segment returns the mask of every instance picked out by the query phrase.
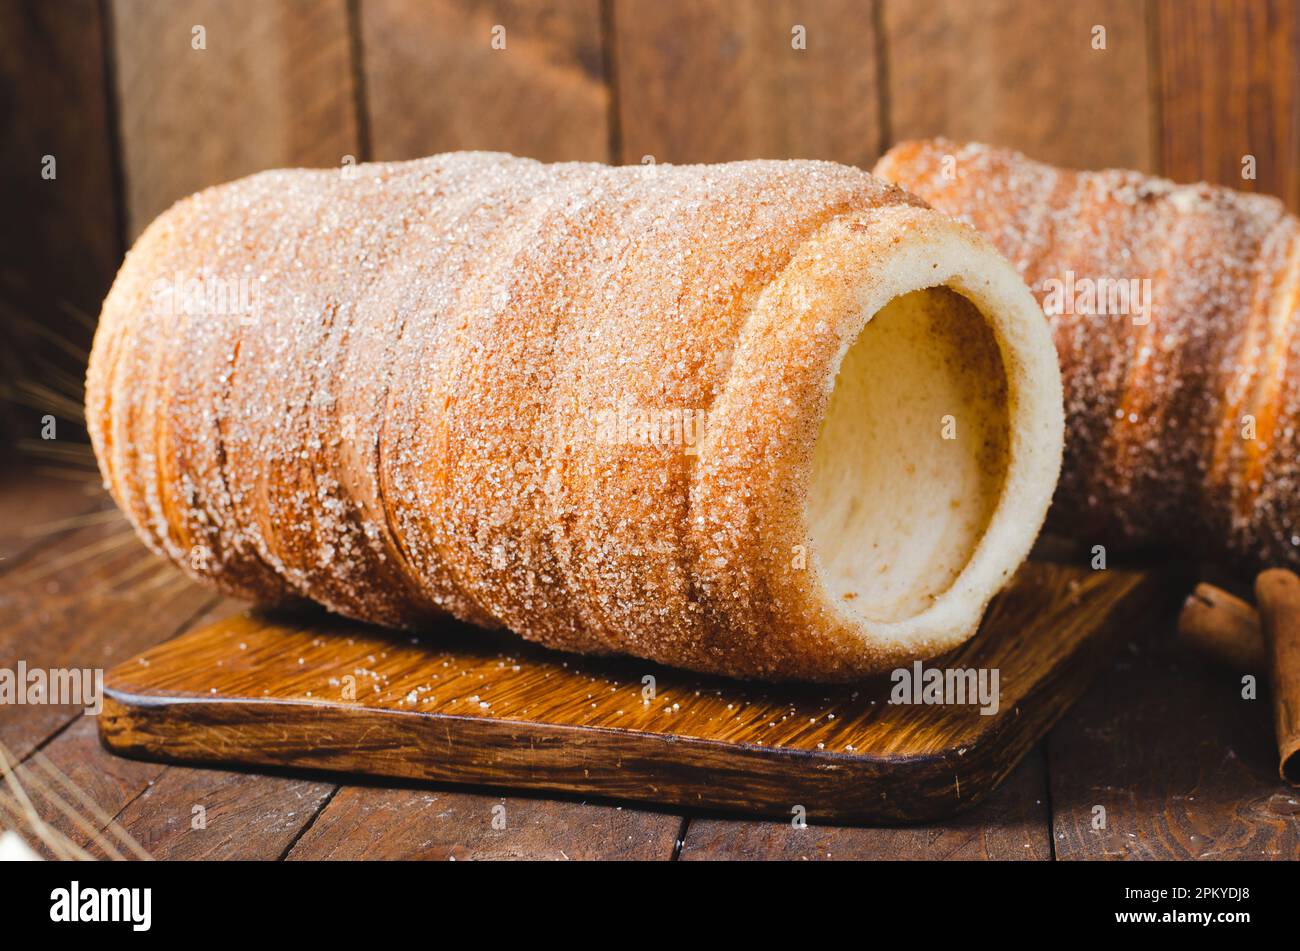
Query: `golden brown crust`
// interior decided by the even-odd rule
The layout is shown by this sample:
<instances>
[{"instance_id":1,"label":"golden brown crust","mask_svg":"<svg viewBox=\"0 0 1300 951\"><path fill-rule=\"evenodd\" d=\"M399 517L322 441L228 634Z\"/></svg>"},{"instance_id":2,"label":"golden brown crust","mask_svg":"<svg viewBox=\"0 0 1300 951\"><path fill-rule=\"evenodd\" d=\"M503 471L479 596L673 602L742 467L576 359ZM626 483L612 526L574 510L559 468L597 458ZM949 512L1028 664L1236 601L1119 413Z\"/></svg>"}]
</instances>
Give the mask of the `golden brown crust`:
<instances>
[{"instance_id":1,"label":"golden brown crust","mask_svg":"<svg viewBox=\"0 0 1300 951\"><path fill-rule=\"evenodd\" d=\"M1153 299L1149 323L1079 312L1049 314L1062 367L1067 414L1066 460L1052 520L1100 541L1177 545L1248 570L1264 564L1300 565L1300 226L1276 199L1203 184L1185 186L1127 171L1080 172L1055 169L1011 151L940 140L901 143L880 160L874 171L980 230L1015 264L1041 303L1049 295L1048 281L1076 277L1149 280Z\"/></svg>"},{"instance_id":2,"label":"golden brown crust","mask_svg":"<svg viewBox=\"0 0 1300 951\"><path fill-rule=\"evenodd\" d=\"M223 590L262 601L306 597L344 615L406 628L445 614L573 651L620 652L743 677L842 679L949 648L972 634L983 606L1023 557L1045 511L1060 457L1060 396L1050 342L1014 272L975 235L898 189L851 168L812 162L614 169L588 164L546 165L496 154L461 153L350 170L269 172L187 198L151 225L129 256L105 305L88 376L86 417L112 494L151 545ZM1022 513L993 519L990 543L947 599L910 625L862 626L831 605L812 570L791 567L791 549L808 543L804 504L807 470L838 362L867 319L863 296L923 288L932 274L996 312L996 331L1020 402L1013 467ZM699 445L633 443L603 430L628 407L708 414ZM253 313L228 303L197 314L176 288L195 278L199 291L247 280ZM925 278L894 289L895 257Z\"/></svg>"}]
</instances>

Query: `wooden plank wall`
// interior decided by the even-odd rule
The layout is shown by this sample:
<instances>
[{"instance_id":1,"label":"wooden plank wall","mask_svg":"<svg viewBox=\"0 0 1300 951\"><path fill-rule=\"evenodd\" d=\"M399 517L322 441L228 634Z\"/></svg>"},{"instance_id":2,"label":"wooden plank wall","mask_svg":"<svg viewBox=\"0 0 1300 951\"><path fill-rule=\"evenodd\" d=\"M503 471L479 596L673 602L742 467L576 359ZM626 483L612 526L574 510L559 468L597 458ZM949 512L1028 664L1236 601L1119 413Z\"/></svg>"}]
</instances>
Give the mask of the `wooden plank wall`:
<instances>
[{"instance_id":1,"label":"wooden plank wall","mask_svg":"<svg viewBox=\"0 0 1300 951\"><path fill-rule=\"evenodd\" d=\"M112 0L116 91L119 107L128 235L133 240L154 217L179 198L207 186L267 168L336 165L359 152L358 125L346 0L278 0L250 3L209 0L158 3L153 0Z\"/></svg>"},{"instance_id":2,"label":"wooden plank wall","mask_svg":"<svg viewBox=\"0 0 1300 951\"><path fill-rule=\"evenodd\" d=\"M3 238L10 269L93 312L127 243L166 205L191 191L264 168L403 158L459 148L504 149L549 160L716 161L753 157L815 157L868 166L893 140L935 134L1013 145L1052 162L1088 167L1121 165L1274 193L1297 207L1300 196L1300 0L589 0L169 0L20 0L1 9L0 87L6 133L0 147L0 166L21 225ZM59 157L57 181L39 179L44 154ZM1257 159L1257 179L1242 180L1241 159L1249 153ZM1106 28L1105 49L1093 48L1097 27Z\"/></svg>"},{"instance_id":3,"label":"wooden plank wall","mask_svg":"<svg viewBox=\"0 0 1300 951\"><path fill-rule=\"evenodd\" d=\"M621 161L635 164L648 156L667 162L713 162L757 158L821 158L868 166L876 159L882 142L879 7L871 0L765 0L741 4L725 0L660 0L652 3L616 0L611 4Z\"/></svg>"},{"instance_id":4,"label":"wooden plank wall","mask_svg":"<svg viewBox=\"0 0 1300 951\"><path fill-rule=\"evenodd\" d=\"M47 411L65 417L64 408L46 404L72 400L74 407L94 315L124 253L111 108L107 93L107 22L97 0L68 0L62 3L0 3L0 178L5 224L0 229L0 453L10 439L36 439ZM59 389L58 399L33 398L43 387Z\"/></svg>"},{"instance_id":5,"label":"wooden plank wall","mask_svg":"<svg viewBox=\"0 0 1300 951\"><path fill-rule=\"evenodd\" d=\"M1282 197L1293 211L1300 209L1300 4L1290 0L1156 0L1151 20L1157 69L1152 81L1159 115L1159 167L1163 173L1180 180L1206 180ZM1256 158L1257 179L1242 179L1242 161L1247 154Z\"/></svg>"},{"instance_id":6,"label":"wooden plank wall","mask_svg":"<svg viewBox=\"0 0 1300 951\"><path fill-rule=\"evenodd\" d=\"M408 159L444 151L467 149L507 151L549 161L610 161L610 88L607 81L602 10L599 0L565 0L546 4L517 0L363 0L360 4L360 51L371 142L370 157L376 160Z\"/></svg>"},{"instance_id":7,"label":"wooden plank wall","mask_svg":"<svg viewBox=\"0 0 1300 951\"><path fill-rule=\"evenodd\" d=\"M886 0L884 21L888 72L889 131L892 140L943 135L960 140L979 140L1015 147L1045 161L1076 167L1120 166L1154 171L1146 8L1134 0L1075 0L1065 3L999 0ZM1104 28L1104 49L1094 49L1093 28Z\"/></svg>"}]
</instances>

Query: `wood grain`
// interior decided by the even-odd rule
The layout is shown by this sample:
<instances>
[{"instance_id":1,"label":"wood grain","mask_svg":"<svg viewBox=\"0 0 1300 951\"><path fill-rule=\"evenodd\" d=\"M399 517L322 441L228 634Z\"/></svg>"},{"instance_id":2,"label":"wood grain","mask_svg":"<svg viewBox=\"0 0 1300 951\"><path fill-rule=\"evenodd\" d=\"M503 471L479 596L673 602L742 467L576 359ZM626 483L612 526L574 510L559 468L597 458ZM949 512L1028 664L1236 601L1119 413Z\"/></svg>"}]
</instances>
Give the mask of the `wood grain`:
<instances>
[{"instance_id":1,"label":"wood grain","mask_svg":"<svg viewBox=\"0 0 1300 951\"><path fill-rule=\"evenodd\" d=\"M4 269L18 273L41 294L62 297L86 311L96 312L122 254L105 70L105 23L98 0L66 0L56 3L24 0L0 5L0 104L4 133L0 138L0 176L5 181L4 199L7 227L0 229ZM88 343L89 333L64 320L55 327ZM42 161L47 154L56 158L55 179L42 178Z\"/></svg>"},{"instance_id":2,"label":"wood grain","mask_svg":"<svg viewBox=\"0 0 1300 951\"><path fill-rule=\"evenodd\" d=\"M499 150L547 161L609 159L609 91L606 83L599 0L567 0L544 4L513 0L433 0L365 0L361 5L361 54L373 157L379 160L409 159L450 150ZM504 28L504 49L493 48L495 27Z\"/></svg>"},{"instance_id":3,"label":"wood grain","mask_svg":"<svg viewBox=\"0 0 1300 951\"><path fill-rule=\"evenodd\" d=\"M676 815L608 805L448 791L437 789L383 789L360 786L344 786L288 854L290 860L326 859L533 860L669 860L682 820Z\"/></svg>"},{"instance_id":4,"label":"wood grain","mask_svg":"<svg viewBox=\"0 0 1300 951\"><path fill-rule=\"evenodd\" d=\"M71 378L73 391L78 387L94 324L84 315L96 313L123 251L105 64L105 18L98 0L67 0L61 3L15 0L0 6L0 160L5 225L0 234L0 449L22 439L37 439L45 413L57 415L62 436L77 424L62 411L63 399L35 395L50 388L63 398L69 388L54 377Z\"/></svg>"},{"instance_id":5,"label":"wood grain","mask_svg":"<svg viewBox=\"0 0 1300 951\"><path fill-rule=\"evenodd\" d=\"M1175 606L1159 624L1130 630L1129 643L1090 691L1049 735L1048 750L1056 854L1059 859L1300 859L1300 796L1278 779L1269 703L1262 680L1258 700L1243 700L1241 675L1178 648L1173 633ZM1099 806L1104 810L1105 828L1093 828Z\"/></svg>"},{"instance_id":6,"label":"wood grain","mask_svg":"<svg viewBox=\"0 0 1300 951\"><path fill-rule=\"evenodd\" d=\"M156 858L228 857L273 859L285 845L285 834L310 827L287 855L294 859L595 859L669 859L682 819L676 815L606 805L426 789L353 786L341 788L332 798L310 795L305 808L302 785L258 774L200 770L115 756L101 747L94 718L78 717L46 746L43 753L109 816L119 816ZM32 796L41 817L97 855L105 855L43 796ZM194 804L207 805L218 802L225 832L218 836L215 824L203 831L189 826ZM190 623L202 627L239 609L237 602L223 600ZM505 808L505 829L492 828L498 806ZM227 795L232 782L241 786L237 809ZM238 846L244 836L259 837L252 851ZM271 846L260 840L266 829L279 830ZM322 812L311 807L329 802Z\"/></svg>"},{"instance_id":7,"label":"wood grain","mask_svg":"<svg viewBox=\"0 0 1300 951\"><path fill-rule=\"evenodd\" d=\"M981 0L883 0L889 87L889 133L892 142L938 135L1017 148L1037 159L1074 168L1126 167L1149 171L1154 170L1146 4L1132 0ZM1106 50L1092 49L1093 26L1106 27Z\"/></svg>"},{"instance_id":8,"label":"wood grain","mask_svg":"<svg viewBox=\"0 0 1300 951\"><path fill-rule=\"evenodd\" d=\"M208 771L118 757L103 749L94 717L75 716L42 748L41 755L104 813L114 818L155 858L235 857L244 858L278 858L315 816L334 785L310 784L254 774ZM49 773L29 759L23 769L24 782L42 819L96 856L108 858L108 853L47 795L42 795L32 776L49 781ZM206 625L239 609L237 602L222 598L186 624ZM207 829L193 828L193 806L203 805ZM75 811L102 831L91 810L82 806ZM59 795L69 804L78 797L61 785ZM119 841L109 837L122 854L131 855Z\"/></svg>"},{"instance_id":9,"label":"wood grain","mask_svg":"<svg viewBox=\"0 0 1300 951\"><path fill-rule=\"evenodd\" d=\"M300 778L258 775L254 773L177 768L168 769L115 817L122 827L157 859L211 859L276 860L283 856L336 788L332 783Z\"/></svg>"},{"instance_id":10,"label":"wood grain","mask_svg":"<svg viewBox=\"0 0 1300 951\"><path fill-rule=\"evenodd\" d=\"M56 541L61 536L82 527L87 515L111 512L111 501L99 486L98 478L87 473L74 481L53 476L33 465L0 468L0 574L14 570L24 559Z\"/></svg>"},{"instance_id":11,"label":"wood grain","mask_svg":"<svg viewBox=\"0 0 1300 951\"><path fill-rule=\"evenodd\" d=\"M1156 0L1159 75L1156 92L1161 116L1159 143L1161 173L1181 181L1203 180L1281 197L1293 211L1300 210L1300 6L1292 0ZM1255 156L1257 179L1243 179L1242 160L1245 155Z\"/></svg>"},{"instance_id":12,"label":"wood grain","mask_svg":"<svg viewBox=\"0 0 1300 951\"><path fill-rule=\"evenodd\" d=\"M637 163L648 155L661 162L712 162L764 158L802 158L832 160L869 168L881 152L880 96L875 3L858 0L763 0L741 4L715 0L658 0L652 3L615 0L612 18L622 162ZM805 29L806 48L794 49L792 32L798 25Z\"/></svg>"},{"instance_id":13,"label":"wood grain","mask_svg":"<svg viewBox=\"0 0 1300 951\"><path fill-rule=\"evenodd\" d=\"M174 0L165 4L146 0L112 0L129 237L134 238L157 215L176 200L202 188L271 167L336 165L359 150L345 0L263 0L257 3L226 3L219 0ZM206 49L192 49L192 30L198 25L206 29Z\"/></svg>"},{"instance_id":14,"label":"wood grain","mask_svg":"<svg viewBox=\"0 0 1300 951\"><path fill-rule=\"evenodd\" d=\"M39 559L31 559L0 577L0 667L14 670L21 659L29 668L103 668L120 661L186 628L186 623L219 599L145 551L123 518L118 517L63 534L41 549ZM8 708L0 719L0 739L20 759L68 722L84 714L81 707L45 704Z\"/></svg>"},{"instance_id":15,"label":"wood grain","mask_svg":"<svg viewBox=\"0 0 1300 951\"><path fill-rule=\"evenodd\" d=\"M0 739L21 759L37 748L105 813L118 818L158 858L213 856L277 858L315 814L333 784L188 769L115 757L100 746L96 718L84 716L79 708L43 705L2 708ZM42 535L37 548L0 578L0 666L12 669L19 658L32 667L99 666L195 624L211 623L239 609L239 604L204 592L145 551L120 517ZM26 478L3 482L0 511L15 515L15 529L43 523L55 510L105 504L106 496L88 497L77 484L51 479L37 492ZM29 759L24 768L35 805L43 819L96 854L104 854L49 797L37 793L30 775L39 768ZM190 826L195 803L208 809L208 829L199 831ZM86 819L94 816L85 808L76 810ZM64 800L75 798L62 789Z\"/></svg>"},{"instance_id":16,"label":"wood grain","mask_svg":"<svg viewBox=\"0 0 1300 951\"><path fill-rule=\"evenodd\" d=\"M448 629L418 640L313 615L291 617L241 616L160 646L108 673L101 728L107 745L121 752L186 761L257 763L647 799L666 804L787 814L801 804L811 820L908 821L931 819L970 805L999 782L1080 691L1123 620L1147 605L1158 587L1145 575L1030 564L990 608L982 634L943 662L946 667L999 669L1000 709L983 717L973 705L890 706L886 679L843 687L780 688L692 676L635 661L574 658L544 651L508 637ZM643 700L642 677L656 677L654 702Z\"/></svg>"},{"instance_id":17,"label":"wood grain","mask_svg":"<svg viewBox=\"0 0 1300 951\"><path fill-rule=\"evenodd\" d=\"M113 817L140 795L166 771L173 768L161 763L140 761L114 756L101 747L95 720L89 717L78 717L41 751L48 761L107 816ZM92 842L95 838L57 807L49 795L42 795L32 775L39 775L47 786L52 783L51 776L28 760L20 774L20 778L42 820L96 857L109 859L110 853ZM106 823L100 822L93 812L78 803L74 812L102 835ZM70 805L77 797L64 786L56 786L58 796ZM110 836L109 840L121 855L128 854L120 840ZM53 857L48 848L40 847L42 854Z\"/></svg>"},{"instance_id":18,"label":"wood grain","mask_svg":"<svg viewBox=\"0 0 1300 951\"><path fill-rule=\"evenodd\" d=\"M1040 749L1033 750L998 789L971 810L943 823L881 828L813 825L797 829L789 822L767 822L714 818L690 819L680 854L681 860L1048 860L1052 858L1044 760Z\"/></svg>"}]
</instances>

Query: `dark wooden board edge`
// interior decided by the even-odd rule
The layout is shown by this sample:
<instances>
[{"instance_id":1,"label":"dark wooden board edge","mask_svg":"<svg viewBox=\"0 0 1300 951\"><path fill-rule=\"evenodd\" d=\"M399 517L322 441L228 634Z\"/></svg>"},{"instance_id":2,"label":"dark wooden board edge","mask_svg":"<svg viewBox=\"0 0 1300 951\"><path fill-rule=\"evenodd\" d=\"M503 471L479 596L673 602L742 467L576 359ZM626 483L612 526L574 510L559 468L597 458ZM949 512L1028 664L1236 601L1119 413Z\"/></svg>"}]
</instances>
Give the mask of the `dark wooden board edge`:
<instances>
[{"instance_id":1,"label":"dark wooden board edge","mask_svg":"<svg viewBox=\"0 0 1300 951\"><path fill-rule=\"evenodd\" d=\"M1160 583L1153 575L1134 575L1132 588L1119 599L1097 631L1035 684L1011 717L990 718L990 729L966 749L929 756L894 757L769 747L663 734L440 714L337 707L303 701L147 696L114 687L114 670L107 673L100 729L105 747L124 755L186 763L245 764L596 795L704 810L788 817L797 804L816 821L890 823L934 821L970 807L994 789L1077 698L1111 655L1111 646L1152 601L1145 590ZM329 736L328 748L315 743L323 733Z\"/></svg>"}]
</instances>

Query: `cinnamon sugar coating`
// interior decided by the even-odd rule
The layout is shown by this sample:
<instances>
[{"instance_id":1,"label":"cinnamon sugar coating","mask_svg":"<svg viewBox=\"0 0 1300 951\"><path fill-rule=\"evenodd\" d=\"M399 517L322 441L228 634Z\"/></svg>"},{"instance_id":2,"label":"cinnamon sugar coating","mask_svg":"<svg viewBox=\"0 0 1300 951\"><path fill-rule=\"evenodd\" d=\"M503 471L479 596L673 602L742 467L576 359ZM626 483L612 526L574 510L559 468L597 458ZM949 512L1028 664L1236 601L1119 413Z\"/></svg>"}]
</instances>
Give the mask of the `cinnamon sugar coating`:
<instances>
[{"instance_id":1,"label":"cinnamon sugar coating","mask_svg":"<svg viewBox=\"0 0 1300 951\"><path fill-rule=\"evenodd\" d=\"M825 598L814 574L790 555L808 542L802 507L807 471L839 357L863 325L860 297L875 279L869 263L911 243L943 240L992 258L983 240L894 187L855 169L819 162L751 162L720 166L610 168L587 164L545 165L500 154L458 153L337 171L275 170L193 195L156 220L132 249L105 303L87 379L87 419L107 486L149 546L225 592L264 602L306 598L349 617L410 629L450 615L473 624L505 627L548 646L584 652L621 652L701 670L764 678L844 679L948 648L971 634L984 603L1015 567L1042 519L1030 503L1025 525L959 614L902 642L868 635ZM644 412L670 420L671 439L645 439ZM688 412L709 420L695 445L675 428ZM1050 412L1040 432L1045 472L1052 467ZM1051 350L1030 334L1023 346Z\"/></svg>"}]
</instances>

